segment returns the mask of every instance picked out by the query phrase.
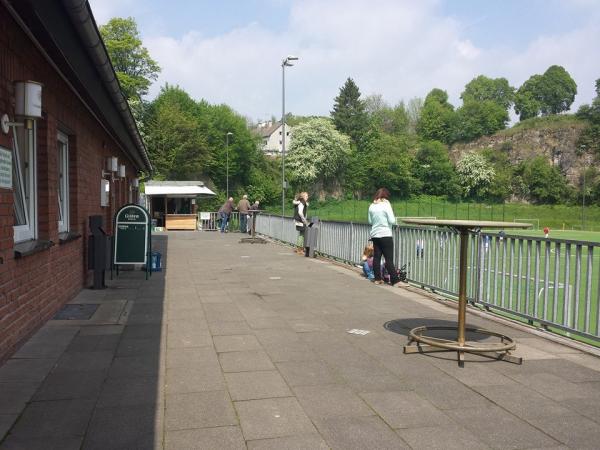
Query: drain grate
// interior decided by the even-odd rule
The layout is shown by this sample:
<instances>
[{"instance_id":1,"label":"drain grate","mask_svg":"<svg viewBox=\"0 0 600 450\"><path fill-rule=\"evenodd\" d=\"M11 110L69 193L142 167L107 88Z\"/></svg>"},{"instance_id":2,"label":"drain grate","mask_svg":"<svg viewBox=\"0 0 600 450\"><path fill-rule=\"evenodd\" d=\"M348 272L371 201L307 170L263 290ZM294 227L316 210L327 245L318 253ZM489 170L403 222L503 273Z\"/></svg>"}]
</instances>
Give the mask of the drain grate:
<instances>
[{"instance_id":1,"label":"drain grate","mask_svg":"<svg viewBox=\"0 0 600 450\"><path fill-rule=\"evenodd\" d=\"M67 304L57 312L53 318L53 320L88 320L91 318L98 308L100 304Z\"/></svg>"}]
</instances>

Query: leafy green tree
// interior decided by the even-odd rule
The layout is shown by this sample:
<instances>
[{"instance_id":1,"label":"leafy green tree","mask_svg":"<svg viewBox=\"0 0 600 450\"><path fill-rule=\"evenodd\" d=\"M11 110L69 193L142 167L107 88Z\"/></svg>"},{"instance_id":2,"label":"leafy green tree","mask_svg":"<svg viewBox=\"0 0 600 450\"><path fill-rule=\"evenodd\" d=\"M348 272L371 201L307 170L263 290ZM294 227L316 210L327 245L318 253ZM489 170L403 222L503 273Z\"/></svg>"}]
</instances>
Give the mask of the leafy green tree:
<instances>
[{"instance_id":1,"label":"leafy green tree","mask_svg":"<svg viewBox=\"0 0 600 450\"><path fill-rule=\"evenodd\" d=\"M211 158L211 154L205 136L190 107L189 101L194 102L189 97L185 97L183 92L177 88L171 89L167 88L162 90L157 99L151 106L146 117L145 125L146 143L150 157L155 169L155 179L194 179L205 173Z\"/></svg>"},{"instance_id":2,"label":"leafy green tree","mask_svg":"<svg viewBox=\"0 0 600 450\"><path fill-rule=\"evenodd\" d=\"M500 149L500 151L495 149L487 148L480 151L483 156L491 163L495 171L495 175L488 189L488 200L499 202L505 201L511 197L512 193L512 185L514 177L514 168L508 156L509 148Z\"/></svg>"},{"instance_id":3,"label":"leafy green tree","mask_svg":"<svg viewBox=\"0 0 600 450\"><path fill-rule=\"evenodd\" d=\"M426 141L421 143L413 161L412 168L412 172L416 178L420 181L423 193L432 195L443 196L453 199L460 197L461 191L456 172L454 167L449 158L448 149L443 143L436 141Z\"/></svg>"},{"instance_id":4,"label":"leafy green tree","mask_svg":"<svg viewBox=\"0 0 600 450\"><path fill-rule=\"evenodd\" d=\"M455 133L456 119L454 108L448 101L448 96L445 91L435 88L427 96L424 103L417 126L417 132L420 137L425 140L436 140L447 144L451 144Z\"/></svg>"},{"instance_id":5,"label":"leafy green tree","mask_svg":"<svg viewBox=\"0 0 600 450\"><path fill-rule=\"evenodd\" d=\"M408 133L409 118L404 103L400 102L393 108L383 100L381 94L375 94L365 98L365 110L372 124L381 131L389 134L402 135Z\"/></svg>"},{"instance_id":6,"label":"leafy green tree","mask_svg":"<svg viewBox=\"0 0 600 450\"><path fill-rule=\"evenodd\" d=\"M525 187L525 194L527 199L535 203L544 204L555 204L565 200L569 192L568 186L565 178L557 167L550 164L547 159L542 156L538 156L530 160L522 162L517 168L515 172L522 182Z\"/></svg>"},{"instance_id":7,"label":"leafy green tree","mask_svg":"<svg viewBox=\"0 0 600 450\"><path fill-rule=\"evenodd\" d=\"M456 132L454 140L458 141L467 142L475 139L481 136L490 135L505 128L509 120L508 112L504 107L492 100L487 100L477 101L469 99L461 107L456 110Z\"/></svg>"},{"instance_id":8,"label":"leafy green tree","mask_svg":"<svg viewBox=\"0 0 600 450\"><path fill-rule=\"evenodd\" d=\"M461 95L461 99L465 102L473 101L477 102L492 101L500 105L503 109L507 110L513 105L515 94L515 88L510 86L506 78L500 78L492 79L483 75L479 75L468 83L465 87L465 89Z\"/></svg>"},{"instance_id":9,"label":"leafy green tree","mask_svg":"<svg viewBox=\"0 0 600 450\"><path fill-rule=\"evenodd\" d=\"M361 99L361 94L359 89L352 78L348 78L345 83L340 89L339 94L335 99L333 109L331 112L331 116L336 129L341 132L349 136L355 144L360 145L368 128L368 121L364 103Z\"/></svg>"},{"instance_id":10,"label":"leafy green tree","mask_svg":"<svg viewBox=\"0 0 600 450\"><path fill-rule=\"evenodd\" d=\"M553 65L547 69L543 76L543 82L541 86L542 106L541 111L543 115L558 114L569 110L574 100L577 93L577 86L575 82L566 70L562 66Z\"/></svg>"},{"instance_id":11,"label":"leafy green tree","mask_svg":"<svg viewBox=\"0 0 600 450\"><path fill-rule=\"evenodd\" d=\"M579 150L586 151L600 155L600 78L595 83L596 96L590 105L582 105L577 112L578 117L588 121L588 126L583 130L578 142Z\"/></svg>"},{"instance_id":12,"label":"leafy green tree","mask_svg":"<svg viewBox=\"0 0 600 450\"><path fill-rule=\"evenodd\" d=\"M460 183L466 196L475 199L485 199L495 176L495 171L491 164L479 153L466 153L457 161L456 169Z\"/></svg>"},{"instance_id":13,"label":"leafy green tree","mask_svg":"<svg viewBox=\"0 0 600 450\"><path fill-rule=\"evenodd\" d=\"M373 145L374 149L370 154L368 164L369 171L368 190L372 192L381 187L386 187L394 197L401 198L406 198L420 191L421 187L421 183L418 179L414 178L411 172L412 160L405 140L395 136L387 134L381 134L374 140Z\"/></svg>"},{"instance_id":14,"label":"leafy green tree","mask_svg":"<svg viewBox=\"0 0 600 450\"><path fill-rule=\"evenodd\" d=\"M138 101L146 95L152 81L157 79L160 68L157 62L151 58L149 52L142 44L142 40L135 21L132 17L124 18L114 17L106 24L99 27L100 32L125 97L129 100Z\"/></svg>"},{"instance_id":15,"label":"leafy green tree","mask_svg":"<svg viewBox=\"0 0 600 450\"><path fill-rule=\"evenodd\" d=\"M410 100L406 106L406 110L408 117L408 129L409 133L416 133L417 125L419 121L424 102L422 98L415 97Z\"/></svg>"},{"instance_id":16,"label":"leafy green tree","mask_svg":"<svg viewBox=\"0 0 600 450\"><path fill-rule=\"evenodd\" d=\"M577 85L566 70L562 66L553 65L547 69L543 75L534 75L527 80L518 90L515 97L515 110L519 115L521 121L530 118L540 115L558 114L569 110L577 92Z\"/></svg>"},{"instance_id":17,"label":"leafy green tree","mask_svg":"<svg viewBox=\"0 0 600 450\"><path fill-rule=\"evenodd\" d=\"M308 188L319 182L324 186L336 180L344 170L348 158L351 152L350 139L335 128L329 119L316 118L299 125L294 130L294 136L291 142L286 162L290 180L302 188Z\"/></svg>"}]
</instances>

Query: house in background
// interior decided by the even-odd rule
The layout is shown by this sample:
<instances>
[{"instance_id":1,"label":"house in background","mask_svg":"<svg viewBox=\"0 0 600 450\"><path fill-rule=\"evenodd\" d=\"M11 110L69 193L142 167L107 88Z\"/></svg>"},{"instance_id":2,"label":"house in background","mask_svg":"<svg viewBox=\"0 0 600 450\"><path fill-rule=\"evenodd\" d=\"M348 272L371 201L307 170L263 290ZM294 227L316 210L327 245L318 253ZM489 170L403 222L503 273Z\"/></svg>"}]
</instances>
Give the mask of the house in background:
<instances>
[{"instance_id":1,"label":"house in background","mask_svg":"<svg viewBox=\"0 0 600 450\"><path fill-rule=\"evenodd\" d=\"M267 156L279 156L282 152L282 126L281 122L265 121L267 122L260 122L255 129L255 132L260 135L261 139L260 148ZM286 124L286 151L289 150L289 146L291 142L293 134L293 128Z\"/></svg>"},{"instance_id":2,"label":"house in background","mask_svg":"<svg viewBox=\"0 0 600 450\"><path fill-rule=\"evenodd\" d=\"M111 234L113 216L121 206L138 200L139 172L151 173L152 167L134 119L120 88L88 3L80 0L0 0L0 116L2 124L0 128L0 363L15 352L23 342L81 290L91 284L91 274L86 263L90 216L102 216L105 230Z\"/></svg>"}]
</instances>

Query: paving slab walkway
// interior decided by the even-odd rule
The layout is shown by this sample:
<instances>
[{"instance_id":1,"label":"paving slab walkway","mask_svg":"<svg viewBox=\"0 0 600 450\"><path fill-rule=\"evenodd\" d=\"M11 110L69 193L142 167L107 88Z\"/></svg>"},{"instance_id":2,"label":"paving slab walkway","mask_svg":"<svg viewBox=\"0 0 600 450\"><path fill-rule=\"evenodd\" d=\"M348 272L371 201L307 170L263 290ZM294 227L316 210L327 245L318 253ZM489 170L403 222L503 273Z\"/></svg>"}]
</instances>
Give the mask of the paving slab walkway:
<instances>
[{"instance_id":1,"label":"paving slab walkway","mask_svg":"<svg viewBox=\"0 0 600 450\"><path fill-rule=\"evenodd\" d=\"M90 320L51 320L0 368L0 449L422 449L467 449L598 448L600 444L600 359L579 351L471 314L467 323L505 333L518 339L518 353L527 358L522 366L470 356L465 368L458 368L453 354L403 355L407 330L418 324L454 322L457 312L412 290L374 286L355 272L323 261L299 257L285 246L240 244L238 234L180 232L154 236L154 247L163 253L166 269L145 282L143 272L125 271L103 291L83 290L72 303L99 305ZM348 334L351 329L369 330L367 335Z\"/></svg>"}]
</instances>

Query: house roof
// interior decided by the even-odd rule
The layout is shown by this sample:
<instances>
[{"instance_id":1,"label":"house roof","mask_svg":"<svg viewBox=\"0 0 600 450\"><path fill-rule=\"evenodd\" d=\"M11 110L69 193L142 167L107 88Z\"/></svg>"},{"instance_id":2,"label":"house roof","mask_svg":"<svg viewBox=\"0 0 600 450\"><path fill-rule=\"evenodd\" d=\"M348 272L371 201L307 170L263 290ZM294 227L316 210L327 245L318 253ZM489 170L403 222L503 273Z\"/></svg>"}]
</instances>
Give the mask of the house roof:
<instances>
[{"instance_id":1,"label":"house roof","mask_svg":"<svg viewBox=\"0 0 600 450\"><path fill-rule=\"evenodd\" d=\"M270 137L275 131L281 127L281 123L278 122L270 126L264 127L259 128L258 131L263 138L268 137Z\"/></svg>"},{"instance_id":2,"label":"house roof","mask_svg":"<svg viewBox=\"0 0 600 450\"><path fill-rule=\"evenodd\" d=\"M147 196L159 196L180 197L215 196L216 195L213 191L206 187L202 181L147 181L144 186L144 191Z\"/></svg>"}]
</instances>

